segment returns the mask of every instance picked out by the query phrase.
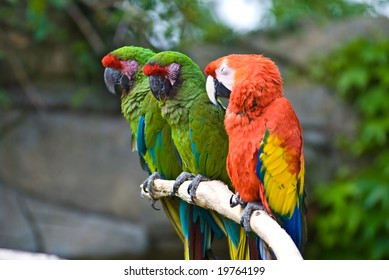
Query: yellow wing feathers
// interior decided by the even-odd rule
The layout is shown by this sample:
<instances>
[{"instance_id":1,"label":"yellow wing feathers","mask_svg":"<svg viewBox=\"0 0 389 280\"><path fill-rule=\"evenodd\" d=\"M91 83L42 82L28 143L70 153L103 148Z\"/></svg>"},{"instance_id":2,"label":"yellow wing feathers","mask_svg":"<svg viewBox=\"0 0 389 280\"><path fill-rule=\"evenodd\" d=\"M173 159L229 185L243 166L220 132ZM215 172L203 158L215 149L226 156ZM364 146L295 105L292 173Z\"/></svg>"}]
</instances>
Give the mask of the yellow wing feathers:
<instances>
[{"instance_id":1,"label":"yellow wing feathers","mask_svg":"<svg viewBox=\"0 0 389 280\"><path fill-rule=\"evenodd\" d=\"M297 180L298 182L297 174L293 174L291 171L290 164L287 160L288 157L286 149L281 146L282 142L279 137L267 134L261 144L261 153L259 157L262 163L261 172L263 175L263 183L267 200L270 207L275 213L279 215L291 217L298 201Z\"/></svg>"}]
</instances>

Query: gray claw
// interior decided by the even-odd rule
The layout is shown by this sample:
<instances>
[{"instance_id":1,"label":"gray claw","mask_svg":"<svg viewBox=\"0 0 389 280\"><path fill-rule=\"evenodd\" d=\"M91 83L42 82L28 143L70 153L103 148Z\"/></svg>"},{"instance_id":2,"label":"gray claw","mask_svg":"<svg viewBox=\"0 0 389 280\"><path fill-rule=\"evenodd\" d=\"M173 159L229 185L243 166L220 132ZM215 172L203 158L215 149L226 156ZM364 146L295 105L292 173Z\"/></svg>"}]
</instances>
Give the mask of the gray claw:
<instances>
[{"instance_id":1,"label":"gray claw","mask_svg":"<svg viewBox=\"0 0 389 280\"><path fill-rule=\"evenodd\" d=\"M198 185L203 181L208 181L210 180L206 177L200 174L198 174L192 181L189 185L187 190L189 195L190 195L192 203L195 204L194 197L195 199L195 195Z\"/></svg>"},{"instance_id":2,"label":"gray claw","mask_svg":"<svg viewBox=\"0 0 389 280\"><path fill-rule=\"evenodd\" d=\"M149 176L142 184L142 189L143 187L144 192L149 193L150 196L152 201L151 207L156 210L161 210L155 206L157 199L154 198L153 188L154 182L157 179L162 179L162 175L158 172L155 172Z\"/></svg>"},{"instance_id":3,"label":"gray claw","mask_svg":"<svg viewBox=\"0 0 389 280\"><path fill-rule=\"evenodd\" d=\"M248 233L251 231L252 231L250 224L250 218L253 211L258 210L264 210L264 209L263 205L258 202L248 202L243 212L240 222L241 224L244 228L247 234Z\"/></svg>"},{"instance_id":4,"label":"gray claw","mask_svg":"<svg viewBox=\"0 0 389 280\"><path fill-rule=\"evenodd\" d=\"M173 185L173 189L169 196L172 197L174 197L182 183L188 180L190 180L194 178L195 177L192 173L186 172L182 172L176 179Z\"/></svg>"},{"instance_id":5,"label":"gray claw","mask_svg":"<svg viewBox=\"0 0 389 280\"><path fill-rule=\"evenodd\" d=\"M246 207L247 203L246 201L245 203L245 201L241 199L239 192L236 192L236 194L231 196L230 201L230 207L232 208L238 205L241 205L242 207Z\"/></svg>"},{"instance_id":6,"label":"gray claw","mask_svg":"<svg viewBox=\"0 0 389 280\"><path fill-rule=\"evenodd\" d=\"M153 198L151 205L151 207L155 210L159 211L160 209L161 208L157 208L155 205L157 201L158 200L154 200Z\"/></svg>"}]
</instances>

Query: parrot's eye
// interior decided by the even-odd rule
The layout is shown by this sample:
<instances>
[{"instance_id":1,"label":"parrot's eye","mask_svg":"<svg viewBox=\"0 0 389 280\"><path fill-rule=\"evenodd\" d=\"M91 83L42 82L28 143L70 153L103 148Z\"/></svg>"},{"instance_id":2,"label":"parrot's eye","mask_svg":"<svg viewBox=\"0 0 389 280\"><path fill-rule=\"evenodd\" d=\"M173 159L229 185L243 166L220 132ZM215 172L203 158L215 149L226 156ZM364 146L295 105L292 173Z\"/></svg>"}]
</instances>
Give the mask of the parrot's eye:
<instances>
[{"instance_id":1,"label":"parrot's eye","mask_svg":"<svg viewBox=\"0 0 389 280\"><path fill-rule=\"evenodd\" d=\"M227 76L231 73L231 69L226 66L223 66L220 71L220 74L226 76Z\"/></svg>"},{"instance_id":2,"label":"parrot's eye","mask_svg":"<svg viewBox=\"0 0 389 280\"><path fill-rule=\"evenodd\" d=\"M232 90L234 79L234 73L235 73L234 69L225 64L223 64L219 68L215 70L215 76L223 87L223 88L219 89L223 92L224 90L225 92L230 91ZM225 93L222 93L222 95L226 95ZM217 85L215 83L215 89Z\"/></svg>"}]
</instances>

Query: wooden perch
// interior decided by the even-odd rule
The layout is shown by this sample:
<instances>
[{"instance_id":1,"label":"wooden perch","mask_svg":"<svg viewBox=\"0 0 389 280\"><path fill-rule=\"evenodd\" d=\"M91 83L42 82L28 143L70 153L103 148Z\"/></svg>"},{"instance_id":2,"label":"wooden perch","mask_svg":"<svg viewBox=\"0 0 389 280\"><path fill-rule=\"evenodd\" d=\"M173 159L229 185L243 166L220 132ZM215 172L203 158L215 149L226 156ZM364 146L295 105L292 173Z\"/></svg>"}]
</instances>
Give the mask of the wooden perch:
<instances>
[{"instance_id":1,"label":"wooden perch","mask_svg":"<svg viewBox=\"0 0 389 280\"><path fill-rule=\"evenodd\" d=\"M291 238L279 224L264 211L259 210L252 213L250 220L250 225L253 231L264 241L268 244L273 251L277 259L281 260L290 259L302 259L301 255ZM243 208L239 206L231 208L229 203L230 199L233 194L224 183L217 181L204 181L198 186L195 199L196 205L204 208L213 210L239 224L243 212ZM169 195L173 188L174 181L162 180L155 180L153 188L154 198L158 199ZM187 190L190 181L186 181L180 187L176 195L187 202L192 203ZM148 193L144 192L141 185L141 191L142 197L146 197L151 198Z\"/></svg>"}]
</instances>

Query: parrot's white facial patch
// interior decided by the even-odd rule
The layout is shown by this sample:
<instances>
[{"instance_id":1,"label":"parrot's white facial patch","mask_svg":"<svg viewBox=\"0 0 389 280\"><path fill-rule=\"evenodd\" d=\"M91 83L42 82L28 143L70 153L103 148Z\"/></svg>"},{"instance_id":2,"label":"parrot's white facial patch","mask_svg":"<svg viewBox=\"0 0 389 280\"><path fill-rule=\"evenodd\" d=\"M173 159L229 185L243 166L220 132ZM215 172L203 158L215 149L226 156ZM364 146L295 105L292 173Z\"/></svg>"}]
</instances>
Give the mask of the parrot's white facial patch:
<instances>
[{"instance_id":1,"label":"parrot's white facial patch","mask_svg":"<svg viewBox=\"0 0 389 280\"><path fill-rule=\"evenodd\" d=\"M231 91L234 83L234 75L235 71L227 65L226 61L223 61L223 62L220 67L215 70L216 77L220 83L222 83L225 87Z\"/></svg>"},{"instance_id":2,"label":"parrot's white facial patch","mask_svg":"<svg viewBox=\"0 0 389 280\"><path fill-rule=\"evenodd\" d=\"M218 105L218 103L216 99L216 92L214 84L214 79L213 77L209 75L207 78L206 84L206 88L207 94L210 100L213 104Z\"/></svg>"}]
</instances>

